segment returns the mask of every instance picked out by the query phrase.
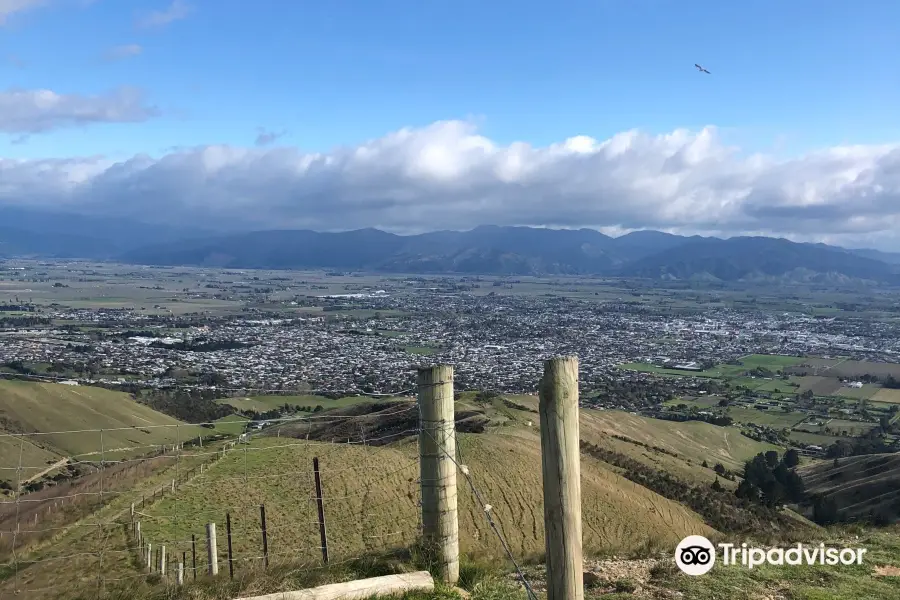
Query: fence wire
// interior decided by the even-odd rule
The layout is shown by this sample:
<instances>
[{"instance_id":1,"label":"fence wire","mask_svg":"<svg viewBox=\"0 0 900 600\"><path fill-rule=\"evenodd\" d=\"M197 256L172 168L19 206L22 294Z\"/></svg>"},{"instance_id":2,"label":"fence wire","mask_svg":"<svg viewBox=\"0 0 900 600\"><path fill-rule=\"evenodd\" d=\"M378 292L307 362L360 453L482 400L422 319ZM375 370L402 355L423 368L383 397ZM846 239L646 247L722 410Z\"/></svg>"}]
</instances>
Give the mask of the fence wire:
<instances>
[{"instance_id":1,"label":"fence wire","mask_svg":"<svg viewBox=\"0 0 900 600\"><path fill-rule=\"evenodd\" d=\"M0 467L3 472L15 471L16 484L8 498L0 501L0 598L43 598L92 586L100 599L112 588L157 578L172 585L182 562L185 583L208 574L216 563L219 578L283 564L317 566L334 566L413 547L422 535L421 484L441 484L441 480L421 480L416 437L422 432L416 403L400 403L369 414L310 414L266 420L265 429L222 439L213 432L216 423L153 425L31 433L2 433L0 437L18 441L18 465ZM82 443L82 451L52 465L26 463L28 445L65 435L97 439L93 449ZM27 486L63 469L81 469L81 476L32 492ZM135 431L153 435L161 443L121 445ZM491 520L491 527L518 571L516 562L499 528ZM207 525L215 524L216 549L210 562ZM466 468L460 468L481 506L486 504ZM344 436L323 438L322 431L334 426ZM377 420L386 430L367 431L363 424ZM322 491L317 492L314 458ZM321 504L324 521L318 517Z\"/></svg>"}]
</instances>

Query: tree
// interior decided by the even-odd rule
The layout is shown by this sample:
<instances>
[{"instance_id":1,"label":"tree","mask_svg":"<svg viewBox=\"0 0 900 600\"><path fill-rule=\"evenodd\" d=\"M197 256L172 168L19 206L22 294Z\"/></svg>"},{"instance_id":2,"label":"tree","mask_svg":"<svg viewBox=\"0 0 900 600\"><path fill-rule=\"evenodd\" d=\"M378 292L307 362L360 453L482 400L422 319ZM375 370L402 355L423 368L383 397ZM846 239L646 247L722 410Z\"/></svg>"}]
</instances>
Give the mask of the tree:
<instances>
[{"instance_id":1,"label":"tree","mask_svg":"<svg viewBox=\"0 0 900 600\"><path fill-rule=\"evenodd\" d=\"M839 520L839 510L836 501L832 498L828 498L816 497L813 503L813 520L820 525L827 525L835 523Z\"/></svg>"},{"instance_id":2,"label":"tree","mask_svg":"<svg viewBox=\"0 0 900 600\"><path fill-rule=\"evenodd\" d=\"M767 464L771 468L775 468L779 461L779 457L778 452L774 450L770 450L765 453L765 460Z\"/></svg>"},{"instance_id":3,"label":"tree","mask_svg":"<svg viewBox=\"0 0 900 600\"><path fill-rule=\"evenodd\" d=\"M798 466L800 462L800 456L798 451L793 448L789 448L785 453L783 457L783 461L786 467L792 469Z\"/></svg>"},{"instance_id":4,"label":"tree","mask_svg":"<svg viewBox=\"0 0 900 600\"><path fill-rule=\"evenodd\" d=\"M718 492L722 492L724 491L724 487L720 484L718 477L717 476L714 482L711 487L714 491Z\"/></svg>"},{"instance_id":5,"label":"tree","mask_svg":"<svg viewBox=\"0 0 900 600\"><path fill-rule=\"evenodd\" d=\"M720 463L716 463L714 467L714 471L719 475L723 475L727 472L726 471L725 467Z\"/></svg>"},{"instance_id":6,"label":"tree","mask_svg":"<svg viewBox=\"0 0 900 600\"><path fill-rule=\"evenodd\" d=\"M708 468L708 464L706 460L705 459L702 463L702 467L704 468Z\"/></svg>"}]
</instances>

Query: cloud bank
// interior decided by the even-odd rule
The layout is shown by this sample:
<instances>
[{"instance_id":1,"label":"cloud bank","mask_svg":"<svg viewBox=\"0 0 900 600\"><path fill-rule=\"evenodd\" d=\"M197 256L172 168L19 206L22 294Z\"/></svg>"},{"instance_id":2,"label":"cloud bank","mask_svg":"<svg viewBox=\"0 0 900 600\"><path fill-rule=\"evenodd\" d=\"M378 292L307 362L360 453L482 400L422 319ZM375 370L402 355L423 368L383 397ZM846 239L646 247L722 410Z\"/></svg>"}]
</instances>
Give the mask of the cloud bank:
<instances>
[{"instance_id":1,"label":"cloud bank","mask_svg":"<svg viewBox=\"0 0 900 600\"><path fill-rule=\"evenodd\" d=\"M12 89L0 92L0 132L14 134L31 134L96 123L116 123L145 121L159 114L155 107L146 104L142 92L131 88L120 88L101 95L60 94L49 90L26 90Z\"/></svg>"},{"instance_id":2,"label":"cloud bank","mask_svg":"<svg viewBox=\"0 0 900 600\"><path fill-rule=\"evenodd\" d=\"M97 158L23 161L0 160L0 203L38 205L185 224L197 219L206 224L239 229L281 227L327 230L377 227L400 232L468 228L482 224L604 228L619 231L641 228L720 235L754 233L896 248L900 243L900 145L835 147L784 161L761 155L746 155L721 143L714 128L657 135L628 131L602 141L579 135L543 148L519 142L503 146L479 134L477 128L468 122L442 121L420 129L404 129L353 147L344 147L325 153L305 153L292 147L252 148L209 146L182 150L157 158L141 155L120 163ZM27 117L10 118L0 104L0 127L26 130Z\"/></svg>"}]
</instances>

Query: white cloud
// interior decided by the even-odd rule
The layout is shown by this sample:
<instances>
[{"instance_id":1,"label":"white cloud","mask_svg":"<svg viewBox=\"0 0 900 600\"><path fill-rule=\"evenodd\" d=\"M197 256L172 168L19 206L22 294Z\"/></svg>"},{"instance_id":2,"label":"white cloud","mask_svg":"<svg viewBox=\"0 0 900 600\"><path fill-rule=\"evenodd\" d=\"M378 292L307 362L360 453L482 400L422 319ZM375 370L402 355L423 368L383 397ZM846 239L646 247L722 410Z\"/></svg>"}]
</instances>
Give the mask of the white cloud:
<instances>
[{"instance_id":1,"label":"white cloud","mask_svg":"<svg viewBox=\"0 0 900 600\"><path fill-rule=\"evenodd\" d=\"M138 44L127 44L114 47L107 50L103 55L104 60L111 61L120 60L140 55L144 49Z\"/></svg>"},{"instance_id":2,"label":"white cloud","mask_svg":"<svg viewBox=\"0 0 900 600\"><path fill-rule=\"evenodd\" d=\"M60 94L49 90L23 90L13 89L0 92L0 132L15 134L41 133L57 129L95 123L134 122L144 121L157 115L158 111L155 107L147 105L140 91L130 88L120 88L101 95Z\"/></svg>"},{"instance_id":3,"label":"white cloud","mask_svg":"<svg viewBox=\"0 0 900 600\"><path fill-rule=\"evenodd\" d=\"M900 246L900 145L837 147L783 161L760 155L747 156L721 143L714 128L655 136L631 130L602 141L579 135L543 148L520 142L502 146L481 135L471 123L447 120L421 129L404 129L362 144L322 153L307 153L288 147L246 149L221 145L178 150L159 158L138 156L118 164L94 158L59 161L0 162L0 202L31 202L148 219L246 228L297 227L325 230L373 226L403 232L442 228L466 229L483 223L606 228L611 231L652 228L689 233L722 234L760 233L861 245Z\"/></svg>"},{"instance_id":4,"label":"white cloud","mask_svg":"<svg viewBox=\"0 0 900 600\"><path fill-rule=\"evenodd\" d=\"M0 0L0 25L5 24L8 18L14 14L39 7L46 4L48 0Z\"/></svg>"},{"instance_id":5,"label":"white cloud","mask_svg":"<svg viewBox=\"0 0 900 600\"><path fill-rule=\"evenodd\" d=\"M163 27L175 21L185 19L194 8L182 0L173 0L167 9L149 12L138 18L136 23L139 28L152 28Z\"/></svg>"}]
</instances>

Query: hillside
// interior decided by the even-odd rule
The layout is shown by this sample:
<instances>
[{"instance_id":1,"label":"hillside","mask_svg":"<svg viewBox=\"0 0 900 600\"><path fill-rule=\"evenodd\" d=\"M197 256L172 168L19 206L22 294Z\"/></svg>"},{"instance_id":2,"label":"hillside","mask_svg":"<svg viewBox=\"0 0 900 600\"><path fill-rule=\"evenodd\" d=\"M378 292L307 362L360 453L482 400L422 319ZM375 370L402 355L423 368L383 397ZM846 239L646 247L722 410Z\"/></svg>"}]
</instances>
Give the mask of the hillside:
<instances>
[{"instance_id":1,"label":"hillside","mask_svg":"<svg viewBox=\"0 0 900 600\"><path fill-rule=\"evenodd\" d=\"M834 502L840 521L873 520L879 522L889 522L896 521L900 512L900 454L882 454L848 457L839 459L836 467L832 461L824 461L801 469L801 475L810 493Z\"/></svg>"},{"instance_id":2,"label":"hillside","mask_svg":"<svg viewBox=\"0 0 900 600\"><path fill-rule=\"evenodd\" d=\"M331 233L286 230L222 235L145 246L122 254L120 258L127 262L158 265L198 265L237 268L323 268L410 273L453 273L523 275L554 274L600 274L650 278L772 282L791 281L815 281L840 282L854 280L895 281L896 264L889 264L888 254L843 249L822 244L801 244L782 239L758 237L713 238L687 237L653 231L636 231L614 239L590 229L562 230L540 228L481 226L469 231L442 231L402 236L371 229Z\"/></svg>"},{"instance_id":3,"label":"hillside","mask_svg":"<svg viewBox=\"0 0 900 600\"><path fill-rule=\"evenodd\" d=\"M45 462L65 456L91 461L110 460L121 457L148 453L162 445L191 439L207 431L197 426L187 425L135 401L127 394L95 387L5 380L0 380L0 423L5 432L29 434L23 438L32 455L31 460ZM18 461L18 445L22 442L0 437L3 442L0 460L4 465ZM39 447L40 452L29 447Z\"/></svg>"},{"instance_id":4,"label":"hillside","mask_svg":"<svg viewBox=\"0 0 900 600\"><path fill-rule=\"evenodd\" d=\"M71 597L78 588L86 599L96 593L101 566L109 590L123 580L129 598L150 593L128 547L128 503L135 502L143 533L156 549L165 544L168 556L191 558L191 538L196 536L199 569L205 569L204 527L209 522L218 523L221 582L228 582L226 512L230 517L235 582L203 597L192 591L187 597L234 598L236 589L276 591L293 579L291 574L322 564L311 459L319 457L330 562L337 569L355 569L353 559L362 556L386 557L415 543L420 528L415 403L407 401L362 403L321 412L302 422L275 424L223 453L221 444L187 448L183 454L159 462L147 461L147 475L115 480L119 487L79 526L68 526L52 543L30 547L19 556L18 586L31 588L53 586L53 591L28 595L37 598ZM614 580L633 576L649 589L663 586L661 570L650 582L648 560L670 550L689 532L723 537L706 522L725 515L727 526L749 514L729 492L710 493L711 470L700 465L703 460L717 460L736 470L743 460L766 446L709 424L654 421L616 411L582 410L582 435L593 444L582 453L582 477L584 545L589 569ZM459 460L467 469L517 558L534 565L543 555L543 530L540 444L533 396L517 396L480 402L465 392L457 404ZM503 551L464 475L458 472L461 548L467 556L504 565ZM263 577L259 505L266 507L270 570ZM634 479L661 470L672 471L660 494ZM777 520L796 525L796 531L777 534L815 536L823 532L797 518L777 516ZM0 573L0 591L12 593L16 585L12 572ZM734 589L767 588L769 581L728 582ZM664 582L669 589L693 590L693 583L679 579ZM644 557L634 563L596 560L611 555ZM44 525L44 506L28 504L30 512ZM98 538L95 522L119 523ZM54 559L77 553L82 557L75 566ZM707 502L701 514L685 506L700 500Z\"/></svg>"},{"instance_id":5,"label":"hillside","mask_svg":"<svg viewBox=\"0 0 900 600\"><path fill-rule=\"evenodd\" d=\"M737 237L724 240L710 238L692 241L636 261L624 267L620 274L628 276L680 279L700 278L727 281L771 282L785 281L821 281L840 282L848 280L868 280L888 282L897 280L894 269L886 263L822 245L800 244L786 240L761 237Z\"/></svg>"}]
</instances>

